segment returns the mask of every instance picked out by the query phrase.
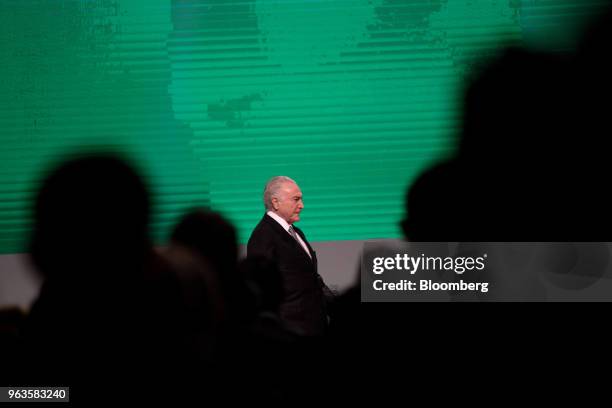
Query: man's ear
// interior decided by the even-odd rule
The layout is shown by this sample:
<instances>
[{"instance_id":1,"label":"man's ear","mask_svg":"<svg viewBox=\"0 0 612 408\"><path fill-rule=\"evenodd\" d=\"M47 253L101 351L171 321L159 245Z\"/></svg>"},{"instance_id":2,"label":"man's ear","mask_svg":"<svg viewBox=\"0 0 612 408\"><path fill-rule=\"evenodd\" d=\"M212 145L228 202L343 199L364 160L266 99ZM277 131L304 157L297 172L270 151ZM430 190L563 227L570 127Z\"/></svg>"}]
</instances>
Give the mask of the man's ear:
<instances>
[{"instance_id":1,"label":"man's ear","mask_svg":"<svg viewBox=\"0 0 612 408\"><path fill-rule=\"evenodd\" d=\"M279 206L279 203L278 198L274 197L273 196L271 200L273 207L274 208L272 209L277 210Z\"/></svg>"}]
</instances>

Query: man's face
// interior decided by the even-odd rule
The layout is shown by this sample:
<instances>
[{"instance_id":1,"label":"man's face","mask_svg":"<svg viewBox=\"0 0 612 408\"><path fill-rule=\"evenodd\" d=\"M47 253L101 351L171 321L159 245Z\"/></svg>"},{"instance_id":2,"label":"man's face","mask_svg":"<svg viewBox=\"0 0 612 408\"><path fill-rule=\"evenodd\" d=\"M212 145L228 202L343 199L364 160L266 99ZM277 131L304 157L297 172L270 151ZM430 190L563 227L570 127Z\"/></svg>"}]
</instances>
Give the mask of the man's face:
<instances>
[{"instance_id":1,"label":"man's face","mask_svg":"<svg viewBox=\"0 0 612 408\"><path fill-rule=\"evenodd\" d=\"M297 184L290 182L284 182L280 189L277 197L273 198L273 204L277 214L287 221L290 225L300 220L299 214L304 207L302 199L302 193Z\"/></svg>"}]
</instances>

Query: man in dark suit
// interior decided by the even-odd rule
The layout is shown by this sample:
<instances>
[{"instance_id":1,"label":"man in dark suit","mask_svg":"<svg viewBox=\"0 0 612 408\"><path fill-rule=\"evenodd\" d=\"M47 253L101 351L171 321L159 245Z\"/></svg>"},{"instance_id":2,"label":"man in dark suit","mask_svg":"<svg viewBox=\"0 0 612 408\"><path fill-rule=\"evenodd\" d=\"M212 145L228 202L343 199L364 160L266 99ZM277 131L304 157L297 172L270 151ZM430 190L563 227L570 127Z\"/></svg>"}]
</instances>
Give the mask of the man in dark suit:
<instances>
[{"instance_id":1,"label":"man in dark suit","mask_svg":"<svg viewBox=\"0 0 612 408\"><path fill-rule=\"evenodd\" d=\"M267 211L252 233L247 246L247 254L249 258L263 257L272 261L276 264L281 274L283 294L279 309L279 315L288 328L298 334L306 336L318 336L324 334L327 326L327 303L333 298L333 294L323 281L317 271L317 262L316 253L309 244L301 230L292 225L300 219L300 213L304 207L300 188L291 178L280 176L271 179L267 184L264 191L264 203Z\"/></svg>"}]
</instances>

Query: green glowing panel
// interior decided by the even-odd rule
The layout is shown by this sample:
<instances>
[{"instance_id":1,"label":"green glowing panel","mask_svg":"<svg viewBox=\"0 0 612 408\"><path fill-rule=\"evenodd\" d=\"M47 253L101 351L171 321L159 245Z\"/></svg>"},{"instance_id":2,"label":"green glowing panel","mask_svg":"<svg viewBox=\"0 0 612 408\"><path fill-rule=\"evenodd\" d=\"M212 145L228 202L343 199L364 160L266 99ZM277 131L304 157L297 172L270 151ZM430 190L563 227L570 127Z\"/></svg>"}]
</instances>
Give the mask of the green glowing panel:
<instances>
[{"instance_id":1,"label":"green glowing panel","mask_svg":"<svg viewBox=\"0 0 612 408\"><path fill-rule=\"evenodd\" d=\"M275 175L287 175L298 181L304 193L305 209L301 223L311 241L398 237L404 191L421 171L433 162L452 153L460 115L458 110L462 81L474 61L492 55L501 45L542 44L541 39L593 8L588 1L362 0L240 0L80 0L16 0L0 2L0 130L0 253L22 252L29 227L29 206L42 170L63 154L81 146L114 146L136 158L153 188L155 202L153 232L158 243L163 243L173 223L186 208L205 205L222 212L237 226L242 243L263 213L262 192L266 180Z\"/></svg>"}]
</instances>

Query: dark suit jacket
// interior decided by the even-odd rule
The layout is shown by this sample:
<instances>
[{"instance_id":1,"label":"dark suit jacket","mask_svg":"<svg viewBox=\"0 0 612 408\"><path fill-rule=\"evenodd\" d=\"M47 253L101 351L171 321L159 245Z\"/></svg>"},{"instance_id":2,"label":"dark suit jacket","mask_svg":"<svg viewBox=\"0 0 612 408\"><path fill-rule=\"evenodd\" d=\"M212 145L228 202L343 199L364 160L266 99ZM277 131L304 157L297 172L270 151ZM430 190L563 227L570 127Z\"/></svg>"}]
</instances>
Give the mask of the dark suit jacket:
<instances>
[{"instance_id":1,"label":"dark suit jacket","mask_svg":"<svg viewBox=\"0 0 612 408\"><path fill-rule=\"evenodd\" d=\"M315 336L324 334L327 324L327 308L326 303L331 299L332 293L324 283L317 271L317 260L315 252L307 241L302 231L294 226L295 230L306 244L312 256L312 260L298 242L276 221L266 214L258 224L252 233L247 245L247 257L263 257L275 263L279 270L282 278L283 296L279 310L280 316L289 328L302 335Z\"/></svg>"}]
</instances>

